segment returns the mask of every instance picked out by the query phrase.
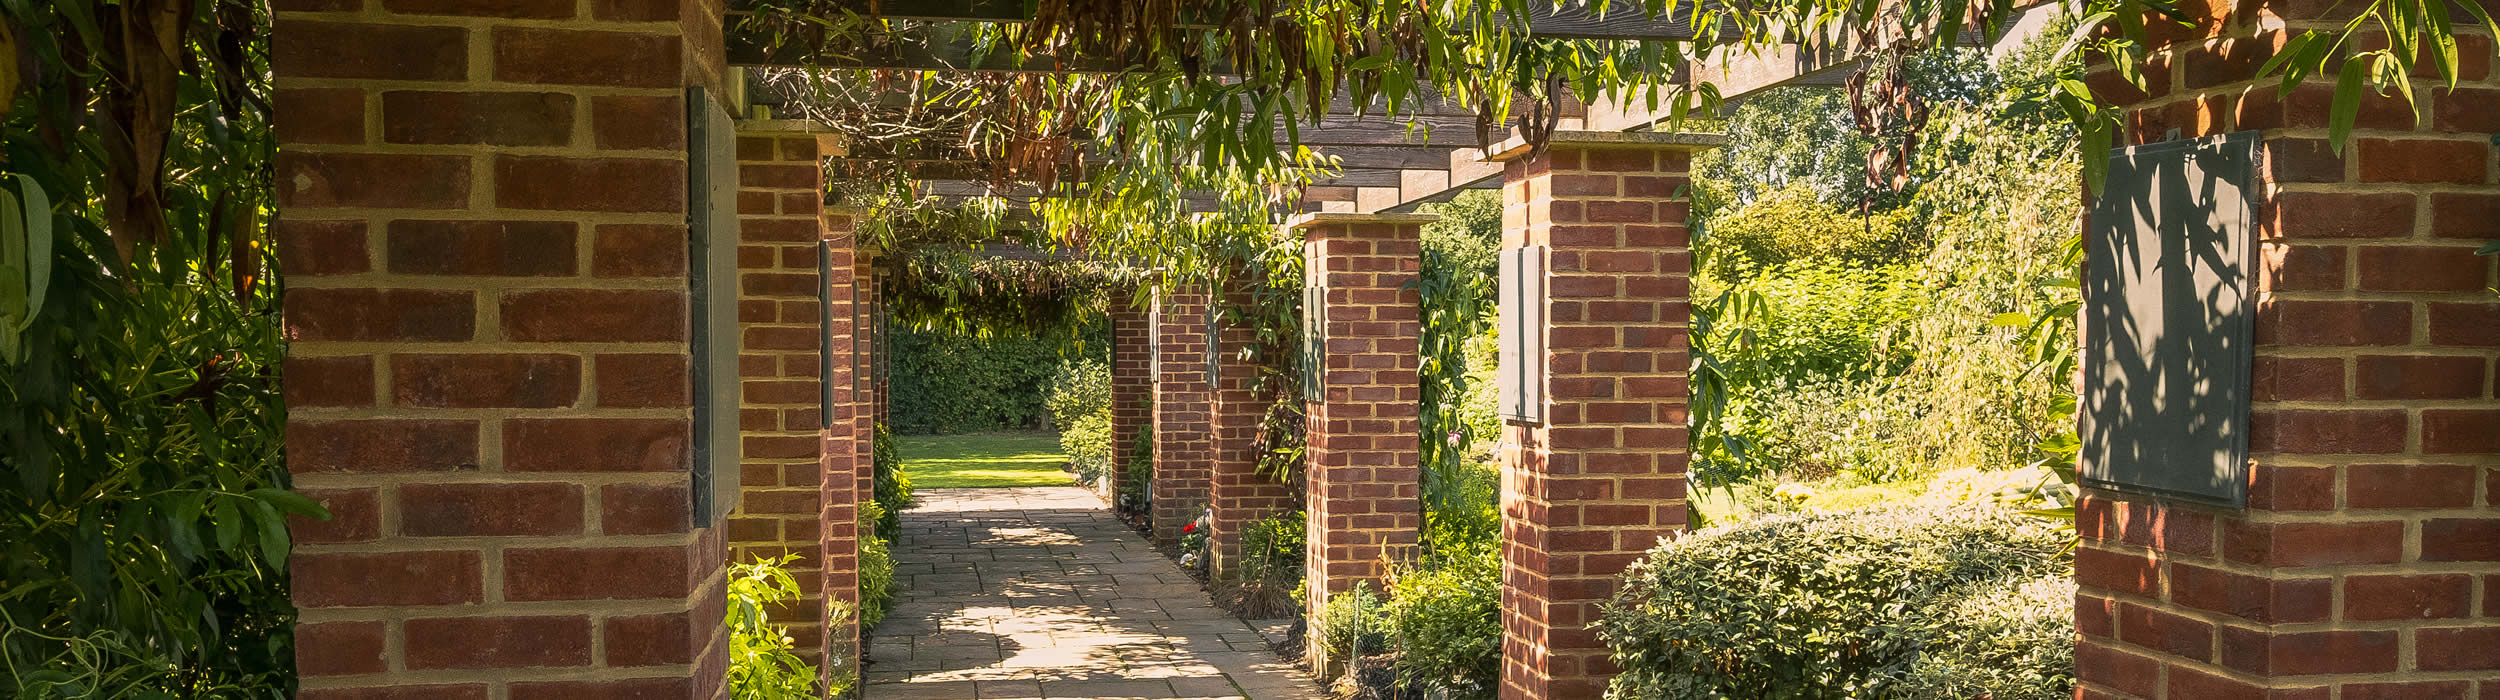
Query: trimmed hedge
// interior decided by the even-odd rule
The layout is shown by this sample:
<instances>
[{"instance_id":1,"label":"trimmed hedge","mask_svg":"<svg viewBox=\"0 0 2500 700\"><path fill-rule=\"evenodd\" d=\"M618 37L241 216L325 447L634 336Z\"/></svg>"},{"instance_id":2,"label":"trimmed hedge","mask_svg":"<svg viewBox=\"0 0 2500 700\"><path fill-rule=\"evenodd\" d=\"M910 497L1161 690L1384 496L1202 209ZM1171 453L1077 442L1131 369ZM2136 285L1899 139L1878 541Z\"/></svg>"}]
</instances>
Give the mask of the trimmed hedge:
<instances>
[{"instance_id":1,"label":"trimmed hedge","mask_svg":"<svg viewBox=\"0 0 2500 700\"><path fill-rule=\"evenodd\" d=\"M984 339L952 333L897 330L891 334L890 420L898 434L951 434L1015 428L1038 428L1046 422L1045 393L1061 363L1055 342L1037 338L1003 337Z\"/></svg>"},{"instance_id":2,"label":"trimmed hedge","mask_svg":"<svg viewBox=\"0 0 2500 700\"><path fill-rule=\"evenodd\" d=\"M1659 545L1625 572L1623 591L1607 605L1598 629L1623 671L1614 681L1609 696L1628 699L1685 698L2062 697L2072 693L2071 599L2037 606L2068 571L2070 536L2047 522L1990 505L1905 507L1773 517L1705 530Z\"/></svg>"}]
</instances>

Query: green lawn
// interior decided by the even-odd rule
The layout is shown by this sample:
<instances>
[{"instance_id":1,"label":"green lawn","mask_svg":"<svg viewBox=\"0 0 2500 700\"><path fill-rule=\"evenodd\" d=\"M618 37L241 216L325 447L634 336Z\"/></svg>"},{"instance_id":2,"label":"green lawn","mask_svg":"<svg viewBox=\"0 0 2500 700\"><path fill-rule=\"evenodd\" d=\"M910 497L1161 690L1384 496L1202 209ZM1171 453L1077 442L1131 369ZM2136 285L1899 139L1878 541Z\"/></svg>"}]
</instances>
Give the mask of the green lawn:
<instances>
[{"instance_id":1,"label":"green lawn","mask_svg":"<svg viewBox=\"0 0 2500 700\"><path fill-rule=\"evenodd\" d=\"M999 432L933 436L897 436L904 471L918 488L1050 486L1073 484L1072 476L1062 469L1067 460L1061 452L1056 434L1045 432Z\"/></svg>"}]
</instances>

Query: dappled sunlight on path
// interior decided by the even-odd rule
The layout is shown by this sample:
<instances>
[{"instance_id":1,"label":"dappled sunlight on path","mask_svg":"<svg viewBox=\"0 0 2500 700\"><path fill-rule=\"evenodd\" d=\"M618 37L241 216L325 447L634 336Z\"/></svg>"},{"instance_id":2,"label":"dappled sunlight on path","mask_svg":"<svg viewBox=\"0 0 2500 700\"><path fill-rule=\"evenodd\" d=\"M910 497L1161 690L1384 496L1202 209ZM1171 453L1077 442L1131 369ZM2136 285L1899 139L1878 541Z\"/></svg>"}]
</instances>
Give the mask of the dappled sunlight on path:
<instances>
[{"instance_id":1,"label":"dappled sunlight on path","mask_svg":"<svg viewBox=\"0 0 2500 700\"><path fill-rule=\"evenodd\" d=\"M1076 487L923 489L918 507L903 513L903 531L893 550L897 564L896 603L873 637L867 700L1036 698L1301 700L1320 696L1304 675L1269 650L1266 635L1216 609L1191 578L1102 508L1096 497Z\"/></svg>"}]
</instances>

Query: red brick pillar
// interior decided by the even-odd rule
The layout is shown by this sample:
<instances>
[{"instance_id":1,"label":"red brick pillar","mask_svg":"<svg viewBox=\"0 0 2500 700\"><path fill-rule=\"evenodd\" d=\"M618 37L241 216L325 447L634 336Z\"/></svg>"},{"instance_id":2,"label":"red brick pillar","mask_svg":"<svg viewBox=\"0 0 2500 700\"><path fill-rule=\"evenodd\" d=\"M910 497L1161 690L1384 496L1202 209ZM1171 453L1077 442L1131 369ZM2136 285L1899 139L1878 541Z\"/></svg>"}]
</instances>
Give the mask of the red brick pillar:
<instances>
[{"instance_id":1,"label":"red brick pillar","mask_svg":"<svg viewBox=\"0 0 2500 700\"><path fill-rule=\"evenodd\" d=\"M1210 501L1213 509L1209 571L1217 580L1235 577L1242 553L1243 529L1250 523L1295 507L1300 500L1293 486L1259 471L1261 421L1277 398L1272 391L1254 391L1263 368L1245 355L1259 343L1259 329L1246 323L1230 323L1219 328L1216 337L1220 373L1213 400L1213 451ZM1220 302L1232 308L1248 308L1254 303L1253 285L1265 284L1265 278L1252 278L1249 271L1236 271Z\"/></svg>"},{"instance_id":2,"label":"red brick pillar","mask_svg":"<svg viewBox=\"0 0 2500 700\"><path fill-rule=\"evenodd\" d=\"M860 261L866 257L857 244L855 212L827 208L822 216L826 259L823 301L823 379L827 388L820 440L822 458L819 494L821 546L826 563L821 587L830 605L818 609L826 618L826 673L857 672L860 644L855 607L860 601L859 576L859 539L867 535L858 526L859 506L868 477L861 467L871 455L869 425L859 372L859 330L854 309L864 290ZM830 618L833 604L851 608L847 618Z\"/></svg>"},{"instance_id":3,"label":"red brick pillar","mask_svg":"<svg viewBox=\"0 0 2500 700\"><path fill-rule=\"evenodd\" d=\"M853 430L857 444L853 457L857 501L865 503L874 501L874 458L873 441L879 403L874 367L876 361L872 333L876 313L878 293L875 269L876 249L864 248L857 252L854 261L854 276L856 288L849 311L853 329L852 368L855 389L850 401L855 407Z\"/></svg>"},{"instance_id":4,"label":"red brick pillar","mask_svg":"<svg viewBox=\"0 0 2500 700\"><path fill-rule=\"evenodd\" d=\"M1126 506L1117 501L1121 485L1131 478L1133 470L1151 470L1151 464L1133 464L1137 440L1150 429L1154 384L1153 331L1149 325L1150 314L1131 294L1117 293L1106 304L1111 327L1112 443L1111 466L1105 483L1099 486L1102 494L1114 507Z\"/></svg>"},{"instance_id":5,"label":"red brick pillar","mask_svg":"<svg viewBox=\"0 0 2500 700\"><path fill-rule=\"evenodd\" d=\"M2485 290L2495 284L2492 257L2472 255L2483 241L2500 238L2500 187L2493 171L2492 134L2500 131L2500 89L2490 70L2493 42L2484 29L2460 38L2463 86L2451 93L2427 77L2414 82L2426 113L2418 117L2395 98L2368 100L2340 157L2324 142L2333 84L2321 78L2278 100L2279 79L2250 80L2285 27L2336 31L2343 23L2315 16L2325 3L2259 2L2266 19L2208 17L2161 40L2143 92L2122 88L2105 65L2092 77L2129 110L2127 144L2255 129L2261 136L2255 215L2259 244L2248 499L2244 510L2087 489L2079 513L2077 559L2080 697L2203 698L2500 697L2500 406L2494 403L2493 359L2500 354L2500 300Z\"/></svg>"},{"instance_id":6,"label":"red brick pillar","mask_svg":"<svg viewBox=\"0 0 2500 700\"><path fill-rule=\"evenodd\" d=\"M1206 295L1200 291L1161 292L1152 325L1157 336L1152 434L1155 445L1152 467L1152 536L1158 546L1179 541L1183 527L1193 521L1208 501L1211 470L1211 397L1206 378Z\"/></svg>"},{"instance_id":7,"label":"red brick pillar","mask_svg":"<svg viewBox=\"0 0 2500 700\"><path fill-rule=\"evenodd\" d=\"M280 3L272 45L280 148L274 174L289 287L285 306L288 463L297 485L328 505L334 521L296 523L290 582L301 616L296 657L306 700L385 697L715 697L724 678L723 522L692 519L685 85L717 85L718 41L720 11L715 3Z\"/></svg>"},{"instance_id":8,"label":"red brick pillar","mask_svg":"<svg viewBox=\"0 0 2500 700\"><path fill-rule=\"evenodd\" d=\"M1308 506L1308 612L1319 619L1330 597L1366 581L1378 593L1390 565L1413 560L1421 528L1419 414L1420 296L1412 285L1420 276L1420 228L1436 216L1385 214L1304 214L1286 225L1303 232L1308 248L1307 283L1324 287L1323 308L1303 310L1319 316L1326 337L1320 400L1306 403ZM1343 661L1325 658L1315 634L1306 650L1314 668L1326 669Z\"/></svg>"},{"instance_id":9,"label":"red brick pillar","mask_svg":"<svg viewBox=\"0 0 2500 700\"><path fill-rule=\"evenodd\" d=\"M1597 605L1615 593L1619 573L1643 551L1685 526L1686 417L1690 255L1686 228L1687 206L1677 191L1685 184L1691 152L1723 142L1723 137L1690 134L1561 132L1540 155L1516 147L1505 152L1504 248L1545 247L1543 356L1531 359L1543 368L1544 422L1507 421L1502 463L1504 671L1501 698L1597 698L1614 671L1605 648L1585 626L1598 617Z\"/></svg>"},{"instance_id":10,"label":"red brick pillar","mask_svg":"<svg viewBox=\"0 0 2500 700\"><path fill-rule=\"evenodd\" d=\"M810 133L742 132L737 143L740 169L738 262L740 270L742 494L727 530L732 559L739 563L794 553L803 557L787 567L804 579L824 576L820 518L821 455L820 342L818 255L826 234L820 206L821 168L817 163L818 137ZM782 611L800 648L819 650L823 635L820 590L811 589L802 603Z\"/></svg>"}]
</instances>

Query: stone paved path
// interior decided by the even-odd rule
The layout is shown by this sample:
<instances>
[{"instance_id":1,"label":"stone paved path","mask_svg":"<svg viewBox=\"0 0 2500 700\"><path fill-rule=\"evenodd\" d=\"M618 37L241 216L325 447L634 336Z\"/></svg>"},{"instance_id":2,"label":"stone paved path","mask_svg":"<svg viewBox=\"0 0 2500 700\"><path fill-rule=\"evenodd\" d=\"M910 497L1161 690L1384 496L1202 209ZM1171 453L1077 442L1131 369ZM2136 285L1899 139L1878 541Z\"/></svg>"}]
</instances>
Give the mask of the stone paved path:
<instances>
[{"instance_id":1,"label":"stone paved path","mask_svg":"<svg viewBox=\"0 0 2500 700\"><path fill-rule=\"evenodd\" d=\"M928 489L918 492L920 506L904 512L901 537L895 545L898 595L894 607L874 632L865 700L984 700L1012 698L1303 700L1321 696L1303 674L1271 652L1265 634L1218 610L1190 577L1110 514L1094 496L1074 486L983 489Z\"/></svg>"}]
</instances>

